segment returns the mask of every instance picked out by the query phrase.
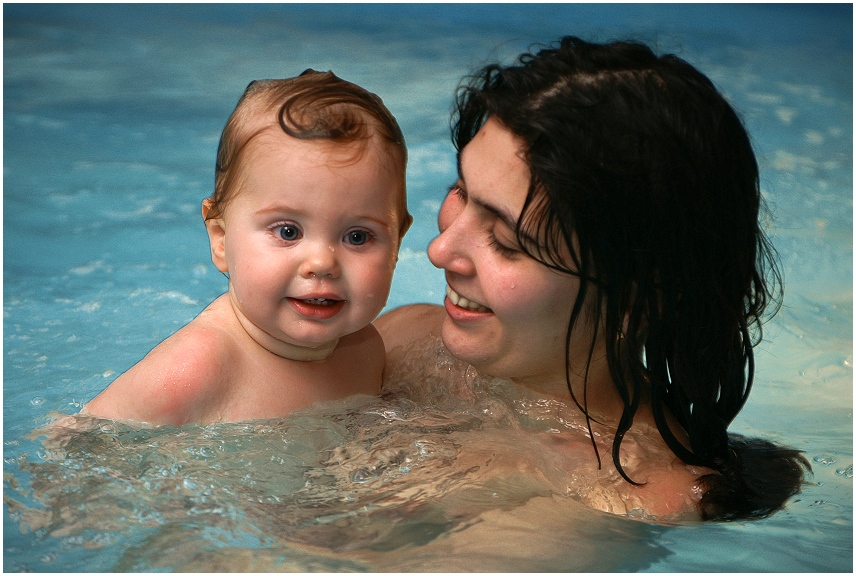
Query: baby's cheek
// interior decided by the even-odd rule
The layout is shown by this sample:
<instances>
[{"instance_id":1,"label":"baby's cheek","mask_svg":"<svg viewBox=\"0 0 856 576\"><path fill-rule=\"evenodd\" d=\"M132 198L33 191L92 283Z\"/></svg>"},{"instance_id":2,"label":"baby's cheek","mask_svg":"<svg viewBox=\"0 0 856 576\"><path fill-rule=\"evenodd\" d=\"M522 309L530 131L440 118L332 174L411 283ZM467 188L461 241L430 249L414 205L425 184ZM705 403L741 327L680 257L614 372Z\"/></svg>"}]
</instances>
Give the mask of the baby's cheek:
<instances>
[{"instance_id":1,"label":"baby's cheek","mask_svg":"<svg viewBox=\"0 0 856 576\"><path fill-rule=\"evenodd\" d=\"M377 314L385 305L389 295L395 266L395 258L390 258L386 261L381 261L374 265L367 267L360 286L356 289L361 291L365 305L368 309L367 312L373 311Z\"/></svg>"}]
</instances>

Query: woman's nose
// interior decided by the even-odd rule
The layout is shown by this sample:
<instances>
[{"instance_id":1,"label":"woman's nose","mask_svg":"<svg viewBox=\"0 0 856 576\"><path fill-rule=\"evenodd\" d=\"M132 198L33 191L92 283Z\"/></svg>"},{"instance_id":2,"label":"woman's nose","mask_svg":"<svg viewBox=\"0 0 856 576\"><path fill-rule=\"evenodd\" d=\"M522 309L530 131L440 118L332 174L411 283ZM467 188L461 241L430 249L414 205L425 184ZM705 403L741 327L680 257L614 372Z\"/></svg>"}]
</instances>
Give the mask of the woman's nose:
<instances>
[{"instance_id":1,"label":"woman's nose","mask_svg":"<svg viewBox=\"0 0 856 576\"><path fill-rule=\"evenodd\" d=\"M337 278L340 274L340 269L335 247L326 243L320 242L308 243L304 245L307 250L306 256L301 265L300 272L302 276L308 278L313 276L318 277L326 277Z\"/></svg>"},{"instance_id":2,"label":"woman's nose","mask_svg":"<svg viewBox=\"0 0 856 576\"><path fill-rule=\"evenodd\" d=\"M458 210L453 214L443 211L448 208L444 202L438 221L440 233L429 245L427 251L429 259L435 267L463 275L472 275L476 271L470 255L471 242L468 243L467 222Z\"/></svg>"}]
</instances>

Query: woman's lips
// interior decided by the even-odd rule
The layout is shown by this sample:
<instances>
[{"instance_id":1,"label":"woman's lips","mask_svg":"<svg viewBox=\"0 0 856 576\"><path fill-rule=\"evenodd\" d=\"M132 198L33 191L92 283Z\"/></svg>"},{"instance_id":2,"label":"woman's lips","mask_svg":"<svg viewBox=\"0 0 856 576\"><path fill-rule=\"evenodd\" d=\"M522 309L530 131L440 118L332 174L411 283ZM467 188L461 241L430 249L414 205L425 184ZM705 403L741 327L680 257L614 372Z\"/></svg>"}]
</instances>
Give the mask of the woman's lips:
<instances>
[{"instance_id":1,"label":"woman's lips","mask_svg":"<svg viewBox=\"0 0 856 576\"><path fill-rule=\"evenodd\" d=\"M463 311L482 314L487 313L492 313L492 310L481 304L460 295L447 285L446 294L448 303L463 312Z\"/></svg>"},{"instance_id":2,"label":"woman's lips","mask_svg":"<svg viewBox=\"0 0 856 576\"><path fill-rule=\"evenodd\" d=\"M309 319L324 320L329 319L337 315L344 307L346 300L317 296L303 298L287 298L292 307L301 315Z\"/></svg>"}]
</instances>

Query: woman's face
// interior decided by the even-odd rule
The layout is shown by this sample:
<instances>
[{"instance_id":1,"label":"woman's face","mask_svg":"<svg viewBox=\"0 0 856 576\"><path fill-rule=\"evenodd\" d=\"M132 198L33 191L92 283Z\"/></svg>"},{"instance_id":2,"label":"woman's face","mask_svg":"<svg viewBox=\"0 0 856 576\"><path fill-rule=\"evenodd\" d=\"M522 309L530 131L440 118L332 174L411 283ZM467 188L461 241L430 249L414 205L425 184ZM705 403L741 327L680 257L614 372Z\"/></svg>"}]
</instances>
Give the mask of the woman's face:
<instances>
[{"instance_id":1,"label":"woman's face","mask_svg":"<svg viewBox=\"0 0 856 576\"><path fill-rule=\"evenodd\" d=\"M451 353L486 373L523 382L545 385L549 383L565 388L565 348L567 328L579 285L577 277L556 272L523 253L516 239L515 227L529 189L530 171L521 154L521 142L497 120L489 119L460 155L460 177L441 207L438 220L440 234L429 246L428 255L434 265L445 270L447 283L446 316L442 328L442 340Z\"/></svg>"}]
</instances>

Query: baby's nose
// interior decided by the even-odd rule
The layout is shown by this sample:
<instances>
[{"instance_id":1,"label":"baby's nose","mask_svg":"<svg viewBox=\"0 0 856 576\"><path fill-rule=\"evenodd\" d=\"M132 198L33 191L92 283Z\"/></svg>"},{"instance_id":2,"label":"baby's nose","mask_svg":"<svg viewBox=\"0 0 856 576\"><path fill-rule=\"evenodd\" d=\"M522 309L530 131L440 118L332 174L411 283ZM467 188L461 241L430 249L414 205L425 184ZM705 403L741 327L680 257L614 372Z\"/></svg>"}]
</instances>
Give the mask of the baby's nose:
<instances>
[{"instance_id":1,"label":"baby's nose","mask_svg":"<svg viewBox=\"0 0 856 576\"><path fill-rule=\"evenodd\" d=\"M335 246L320 243L310 247L308 253L301 267L301 274L305 277L330 277L335 278L339 276L340 270Z\"/></svg>"}]
</instances>

